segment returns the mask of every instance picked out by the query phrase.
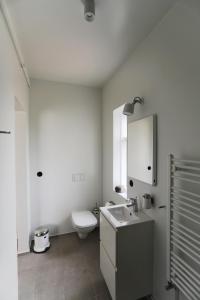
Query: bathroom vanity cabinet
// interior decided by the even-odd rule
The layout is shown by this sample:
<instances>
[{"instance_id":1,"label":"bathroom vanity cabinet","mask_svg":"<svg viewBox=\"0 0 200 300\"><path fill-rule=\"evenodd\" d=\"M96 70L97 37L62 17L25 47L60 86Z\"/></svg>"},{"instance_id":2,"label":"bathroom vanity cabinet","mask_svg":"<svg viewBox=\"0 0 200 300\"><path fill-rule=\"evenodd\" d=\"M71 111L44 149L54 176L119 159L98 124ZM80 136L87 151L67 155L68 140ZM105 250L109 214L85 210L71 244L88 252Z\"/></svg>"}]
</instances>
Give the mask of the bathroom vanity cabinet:
<instances>
[{"instance_id":1,"label":"bathroom vanity cabinet","mask_svg":"<svg viewBox=\"0 0 200 300\"><path fill-rule=\"evenodd\" d=\"M115 227L105 215L102 208L100 216L100 265L101 271L113 300L135 300L152 294L153 276L153 220L144 214L140 215L139 220L129 225Z\"/></svg>"}]
</instances>

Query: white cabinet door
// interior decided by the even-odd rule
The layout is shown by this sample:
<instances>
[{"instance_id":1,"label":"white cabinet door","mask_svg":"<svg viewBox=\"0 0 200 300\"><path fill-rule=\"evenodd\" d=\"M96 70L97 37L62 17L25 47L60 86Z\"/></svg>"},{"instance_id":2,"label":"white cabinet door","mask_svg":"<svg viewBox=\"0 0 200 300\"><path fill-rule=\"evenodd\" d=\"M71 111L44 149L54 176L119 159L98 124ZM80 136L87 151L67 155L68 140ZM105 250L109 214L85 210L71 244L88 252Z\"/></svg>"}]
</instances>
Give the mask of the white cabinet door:
<instances>
[{"instance_id":1,"label":"white cabinet door","mask_svg":"<svg viewBox=\"0 0 200 300\"><path fill-rule=\"evenodd\" d=\"M116 232L114 229L102 214L100 214L100 239L109 257L112 262L112 263L116 268Z\"/></svg>"},{"instance_id":2,"label":"white cabinet door","mask_svg":"<svg viewBox=\"0 0 200 300\"><path fill-rule=\"evenodd\" d=\"M109 258L101 242L100 243L100 265L101 271L105 280L110 293L113 300L117 299L116 298L116 271Z\"/></svg>"}]
</instances>

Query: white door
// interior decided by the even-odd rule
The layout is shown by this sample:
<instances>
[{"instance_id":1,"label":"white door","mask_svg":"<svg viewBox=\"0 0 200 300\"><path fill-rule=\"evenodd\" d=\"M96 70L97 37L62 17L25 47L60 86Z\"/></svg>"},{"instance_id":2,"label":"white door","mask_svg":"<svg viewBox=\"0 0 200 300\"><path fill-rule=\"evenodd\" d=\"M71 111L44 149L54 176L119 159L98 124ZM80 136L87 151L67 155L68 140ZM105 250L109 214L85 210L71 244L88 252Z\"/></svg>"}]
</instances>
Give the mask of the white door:
<instances>
[{"instance_id":1,"label":"white door","mask_svg":"<svg viewBox=\"0 0 200 300\"><path fill-rule=\"evenodd\" d=\"M15 149L13 127L14 129L14 98L13 103L9 95L4 94L1 89L0 94L0 299L5 300L17 300L17 248L16 225L16 209L15 186ZM10 133L6 131L12 131Z\"/></svg>"}]
</instances>

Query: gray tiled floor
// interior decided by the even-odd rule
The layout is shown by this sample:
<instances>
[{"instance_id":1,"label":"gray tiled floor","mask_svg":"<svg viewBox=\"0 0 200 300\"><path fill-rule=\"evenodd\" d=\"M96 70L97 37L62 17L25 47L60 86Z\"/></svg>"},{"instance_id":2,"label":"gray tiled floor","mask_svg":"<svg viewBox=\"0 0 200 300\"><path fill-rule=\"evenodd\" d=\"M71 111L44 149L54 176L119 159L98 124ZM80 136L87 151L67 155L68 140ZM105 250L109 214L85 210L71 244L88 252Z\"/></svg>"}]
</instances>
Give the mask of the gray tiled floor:
<instances>
[{"instance_id":1,"label":"gray tiled floor","mask_svg":"<svg viewBox=\"0 0 200 300\"><path fill-rule=\"evenodd\" d=\"M43 254L36 254L32 253L19 256L18 262L19 266L19 300L109 300L111 299L108 291L99 269L99 254L98 231L95 231L90 234L86 240L80 240L75 233L52 238L51 241L51 247L49 251Z\"/></svg>"}]
</instances>

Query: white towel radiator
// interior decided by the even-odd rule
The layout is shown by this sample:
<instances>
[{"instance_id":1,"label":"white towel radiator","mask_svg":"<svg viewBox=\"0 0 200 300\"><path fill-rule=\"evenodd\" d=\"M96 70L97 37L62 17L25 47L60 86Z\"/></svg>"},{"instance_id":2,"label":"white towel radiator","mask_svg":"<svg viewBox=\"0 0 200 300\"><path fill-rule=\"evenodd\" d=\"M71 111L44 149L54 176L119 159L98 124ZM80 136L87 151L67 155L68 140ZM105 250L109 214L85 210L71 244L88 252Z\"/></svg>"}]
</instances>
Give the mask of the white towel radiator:
<instances>
[{"instance_id":1,"label":"white towel radiator","mask_svg":"<svg viewBox=\"0 0 200 300\"><path fill-rule=\"evenodd\" d=\"M169 201L168 212L169 228L168 243L169 247L168 256L168 278L169 284L185 295L190 300L200 300L200 161L187 160L175 158L172 154L169 158Z\"/></svg>"}]
</instances>

